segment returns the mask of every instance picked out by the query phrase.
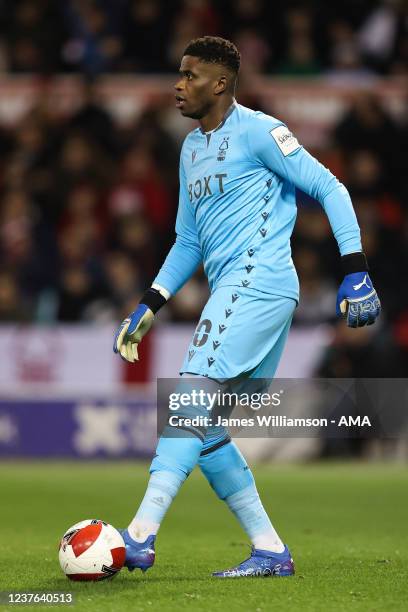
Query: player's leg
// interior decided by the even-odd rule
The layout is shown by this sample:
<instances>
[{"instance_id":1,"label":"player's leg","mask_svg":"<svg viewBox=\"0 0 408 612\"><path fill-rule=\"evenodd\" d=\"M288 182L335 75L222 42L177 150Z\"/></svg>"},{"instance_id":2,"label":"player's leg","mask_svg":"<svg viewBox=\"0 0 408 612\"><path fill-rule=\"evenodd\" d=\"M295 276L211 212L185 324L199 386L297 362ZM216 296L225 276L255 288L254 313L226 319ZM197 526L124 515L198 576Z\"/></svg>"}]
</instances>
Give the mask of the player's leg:
<instances>
[{"instance_id":1,"label":"player's leg","mask_svg":"<svg viewBox=\"0 0 408 612\"><path fill-rule=\"evenodd\" d=\"M126 566L131 570L139 568L144 571L153 565L155 557L154 545L157 533L167 511L182 485L196 464L203 444L203 437L199 438L194 435L184 432L181 437L168 437L164 436L160 438L150 469L150 477L145 494L135 516L126 530L122 532L126 546Z\"/></svg>"},{"instance_id":2,"label":"player's leg","mask_svg":"<svg viewBox=\"0 0 408 612\"><path fill-rule=\"evenodd\" d=\"M222 446L216 445L210 446L210 439L206 438L199 460L199 464L203 473L219 498L226 503L229 508L237 518L255 548L282 554L285 547L270 520L264 508L258 493L253 475L245 459L235 443L231 441Z\"/></svg>"},{"instance_id":3,"label":"player's leg","mask_svg":"<svg viewBox=\"0 0 408 612\"><path fill-rule=\"evenodd\" d=\"M293 575L294 567L289 550L282 542L272 524L259 496L251 470L234 442L230 441L221 446L214 446L207 449L203 448L199 463L202 470L219 498L223 500L239 521L252 543L253 547L251 557L237 566L230 569L214 573L214 576L223 578L258 575L264 576L271 575Z\"/></svg>"},{"instance_id":4,"label":"player's leg","mask_svg":"<svg viewBox=\"0 0 408 612\"><path fill-rule=\"evenodd\" d=\"M145 570L152 566L155 558L154 545L157 532L165 515L181 486L196 465L202 448L206 431L204 427L186 426L182 420L208 416L206 405L201 402L198 406L193 399L190 405L184 405L177 413L178 423L166 425L160 438L150 468L150 477L146 492L137 512L127 529L122 532L126 546L126 566L131 570L137 568ZM204 379L181 380L174 392L186 396L204 387L209 382Z\"/></svg>"},{"instance_id":5,"label":"player's leg","mask_svg":"<svg viewBox=\"0 0 408 612\"><path fill-rule=\"evenodd\" d=\"M215 574L220 577L229 577L243 575L253 575L257 570L260 575L277 574L290 576L293 572L293 563L287 550L273 526L261 502L251 471L239 450L233 442L229 442L229 437L226 431L221 428L210 427L207 432L199 462L200 468L220 499L224 500L230 509L234 513L253 544L253 554L251 558L236 568ZM257 366L248 373L248 378L273 378L285 344L290 325L294 307L294 302L278 298L273 301L273 307L263 304L259 311L266 307L273 317L274 325L268 331L268 336L271 340L269 351ZM238 337L242 340L242 334L237 334Z\"/></svg>"},{"instance_id":6,"label":"player's leg","mask_svg":"<svg viewBox=\"0 0 408 612\"><path fill-rule=\"evenodd\" d=\"M180 380L174 393L192 397L191 404L182 406L171 416L179 421L171 425L166 425L158 443L155 454L150 467L150 478L145 495L134 518L129 525L127 530L132 539L142 544L148 536L156 535L164 516L181 486L197 463L204 443L206 428L204 424L195 426L189 424L195 417L202 417L203 422L209 413L205 400L197 404L197 397L193 398L193 393L204 389L207 393L218 386L212 381L192 374L187 380ZM183 420L190 419L187 426Z\"/></svg>"},{"instance_id":7,"label":"player's leg","mask_svg":"<svg viewBox=\"0 0 408 612\"><path fill-rule=\"evenodd\" d=\"M154 544L157 532L164 517L179 489L197 463L202 449L205 435L205 429L198 427L181 428L167 426L160 438L150 469L150 478L145 495L137 512L127 529L122 532L126 545L126 564L129 569L140 568L144 570L148 569L154 563ZM201 320L193 337L192 345L198 349L204 346L208 339L208 335L205 330L211 325L211 320L219 310L218 298L213 293L204 309ZM190 392L195 388L199 390L211 384L208 378L200 379L201 372L197 371L192 377L197 376L194 383L190 378L179 382L177 392ZM178 412L178 416L208 416L206 406L193 407L189 406ZM184 362L188 363L192 356L191 348Z\"/></svg>"}]
</instances>

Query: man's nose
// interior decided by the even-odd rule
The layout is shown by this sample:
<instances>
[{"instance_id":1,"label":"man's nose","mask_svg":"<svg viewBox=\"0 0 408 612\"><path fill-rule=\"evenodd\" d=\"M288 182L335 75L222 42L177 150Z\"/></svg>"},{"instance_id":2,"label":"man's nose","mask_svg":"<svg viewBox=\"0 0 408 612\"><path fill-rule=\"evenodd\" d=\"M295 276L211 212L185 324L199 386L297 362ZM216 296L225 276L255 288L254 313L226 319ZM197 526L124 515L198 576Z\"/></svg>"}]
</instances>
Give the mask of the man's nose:
<instances>
[{"instance_id":1,"label":"man's nose","mask_svg":"<svg viewBox=\"0 0 408 612\"><path fill-rule=\"evenodd\" d=\"M175 90L178 91L182 91L184 88L184 81L182 78L178 80L174 86Z\"/></svg>"}]
</instances>

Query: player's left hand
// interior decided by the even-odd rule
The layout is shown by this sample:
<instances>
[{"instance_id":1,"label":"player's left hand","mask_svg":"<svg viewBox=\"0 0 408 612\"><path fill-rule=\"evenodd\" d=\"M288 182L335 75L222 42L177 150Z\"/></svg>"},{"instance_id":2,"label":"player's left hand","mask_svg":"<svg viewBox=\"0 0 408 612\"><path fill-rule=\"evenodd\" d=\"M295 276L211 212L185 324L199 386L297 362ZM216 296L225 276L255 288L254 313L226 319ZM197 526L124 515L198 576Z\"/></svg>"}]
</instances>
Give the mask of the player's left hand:
<instances>
[{"instance_id":1,"label":"player's left hand","mask_svg":"<svg viewBox=\"0 0 408 612\"><path fill-rule=\"evenodd\" d=\"M338 291L336 306L336 315L346 317L348 327L360 327L373 324L380 313L381 309L380 301L367 272L357 272L346 275Z\"/></svg>"}]
</instances>

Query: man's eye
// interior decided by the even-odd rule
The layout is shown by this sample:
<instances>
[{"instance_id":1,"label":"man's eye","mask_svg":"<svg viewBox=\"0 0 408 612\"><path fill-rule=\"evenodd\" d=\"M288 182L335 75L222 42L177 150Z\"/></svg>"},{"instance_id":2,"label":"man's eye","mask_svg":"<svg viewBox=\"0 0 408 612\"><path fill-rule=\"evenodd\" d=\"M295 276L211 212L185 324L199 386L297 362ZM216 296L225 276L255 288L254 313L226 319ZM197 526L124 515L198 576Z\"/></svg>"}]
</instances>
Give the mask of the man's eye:
<instances>
[{"instance_id":1,"label":"man's eye","mask_svg":"<svg viewBox=\"0 0 408 612\"><path fill-rule=\"evenodd\" d=\"M187 80L192 80L192 74L188 73L186 76L187 76Z\"/></svg>"}]
</instances>

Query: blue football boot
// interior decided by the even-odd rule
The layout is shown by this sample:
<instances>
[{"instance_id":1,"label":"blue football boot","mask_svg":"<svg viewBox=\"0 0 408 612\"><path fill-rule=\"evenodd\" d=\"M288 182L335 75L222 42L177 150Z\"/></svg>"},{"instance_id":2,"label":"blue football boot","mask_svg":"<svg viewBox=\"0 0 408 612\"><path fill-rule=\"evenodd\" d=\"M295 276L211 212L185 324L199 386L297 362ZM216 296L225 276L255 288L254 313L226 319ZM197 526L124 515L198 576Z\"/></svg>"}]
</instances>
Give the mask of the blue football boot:
<instances>
[{"instance_id":1,"label":"blue football boot","mask_svg":"<svg viewBox=\"0 0 408 612\"><path fill-rule=\"evenodd\" d=\"M274 553L270 551L256 549L252 546L251 556L236 567L222 571L212 573L213 576L219 578L259 577L280 576L289 576L294 575L295 571L294 563L286 545L283 553Z\"/></svg>"},{"instance_id":2,"label":"blue football boot","mask_svg":"<svg viewBox=\"0 0 408 612\"><path fill-rule=\"evenodd\" d=\"M155 559L155 542L156 536L152 535L148 536L146 540L142 543L136 542L129 534L127 528L119 531L120 532L124 540L126 548L126 554L125 565L129 571L133 571L134 569L139 568L145 573L154 563Z\"/></svg>"}]
</instances>

